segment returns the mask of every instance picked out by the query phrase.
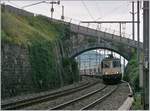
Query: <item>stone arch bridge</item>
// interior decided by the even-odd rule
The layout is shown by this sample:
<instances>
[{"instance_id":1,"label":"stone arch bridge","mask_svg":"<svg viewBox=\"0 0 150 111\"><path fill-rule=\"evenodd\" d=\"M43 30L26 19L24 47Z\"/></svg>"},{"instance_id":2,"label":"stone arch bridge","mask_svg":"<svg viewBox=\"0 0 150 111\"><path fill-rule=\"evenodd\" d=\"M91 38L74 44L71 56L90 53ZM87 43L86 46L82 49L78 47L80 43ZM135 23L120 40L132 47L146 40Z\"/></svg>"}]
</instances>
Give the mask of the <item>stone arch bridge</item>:
<instances>
[{"instance_id":1,"label":"stone arch bridge","mask_svg":"<svg viewBox=\"0 0 150 111\"><path fill-rule=\"evenodd\" d=\"M89 28L81 26L76 25L74 24L70 24L70 29L71 31L70 38L65 41L65 43L67 46L68 52L68 56L73 58L82 53L89 50L94 49L102 48L103 49L107 49L116 52L128 60L130 60L131 55L134 53L137 48L138 44L138 42L124 37L122 37L112 34L104 32ZM143 49L143 43L140 42L139 45L141 52Z\"/></svg>"},{"instance_id":2,"label":"stone arch bridge","mask_svg":"<svg viewBox=\"0 0 150 111\"><path fill-rule=\"evenodd\" d=\"M101 48L105 49L109 49L110 50L118 53L122 56L128 60L129 60L133 52L137 49L137 45L138 45L137 41L132 40L127 38L122 37L112 34L96 30L81 26L69 23L70 28L71 32L70 38L65 40L65 43L63 40L63 44L67 45L67 52L69 57L74 57L82 53L83 52L93 49ZM9 12L15 13L20 15L29 16L34 16L34 14L29 12L23 11L25 10L18 9L8 5L5 6ZM140 49L142 52L143 46L143 45L140 41ZM53 19L53 21L58 22L64 22L59 20ZM49 20L49 19L47 16L46 18ZM68 24L66 21L65 24Z\"/></svg>"}]
</instances>

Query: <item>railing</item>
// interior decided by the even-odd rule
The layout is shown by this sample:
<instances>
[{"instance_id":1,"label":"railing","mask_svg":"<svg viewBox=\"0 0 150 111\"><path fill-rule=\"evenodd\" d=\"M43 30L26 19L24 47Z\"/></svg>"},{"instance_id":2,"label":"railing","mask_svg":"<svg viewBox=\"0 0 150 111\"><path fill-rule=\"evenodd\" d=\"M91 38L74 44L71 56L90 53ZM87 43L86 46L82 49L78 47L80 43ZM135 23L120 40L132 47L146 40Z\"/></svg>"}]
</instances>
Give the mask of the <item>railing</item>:
<instances>
[{"instance_id":1,"label":"railing","mask_svg":"<svg viewBox=\"0 0 150 111\"><path fill-rule=\"evenodd\" d=\"M64 22L66 22L74 24L80 26L87 27L87 31L89 29L94 29L95 30L104 32L119 36L120 36L120 31L118 31L114 29L103 27L100 25L94 24L90 24L86 23L88 24L82 23L81 22L81 21L76 19L68 18L70 17L65 17ZM126 33L122 32L121 34L121 38L122 37L126 38L131 39L131 36L133 35Z\"/></svg>"},{"instance_id":2,"label":"railing","mask_svg":"<svg viewBox=\"0 0 150 111\"><path fill-rule=\"evenodd\" d=\"M120 36L120 32L112 29L110 28L105 28L100 25L99 26L95 24L85 24L81 23L81 21L76 19L68 18L70 17L65 17L65 19L64 20L58 19L51 19L48 17L44 15L41 16L45 16L47 19L55 21L63 22L76 25L79 28L77 29L81 28L79 29L83 28L83 31L84 29L87 33L90 29L91 32L89 33L94 34L100 32L100 31L110 36L111 34L111 38L106 38L108 39L112 39L112 40L114 39L119 40L120 38L120 42L124 37L124 42L129 43L127 44L131 46L134 46L132 45L137 46L137 42L133 40L131 40L131 34L123 33L121 33L121 38ZM7 6L3 5L7 8L7 10L13 13L29 16L35 16L35 17L39 15L40 14L32 13L16 8L6 5ZM143 45L140 41L140 47L143 47ZM112 35L117 35L115 36ZM99 36L98 34L97 36ZM117 36L119 37L116 37ZM130 44L131 42L131 45Z\"/></svg>"},{"instance_id":3,"label":"railing","mask_svg":"<svg viewBox=\"0 0 150 111\"><path fill-rule=\"evenodd\" d=\"M124 43L127 45L131 46L132 47L137 47L137 41L131 39L132 35L131 37L131 34L124 33L123 31L120 36L120 32L112 29L110 28L106 28L101 26L97 27L99 26L95 24L89 24L81 23L81 21L76 19L71 19L73 18L66 17L63 21L67 23L72 24L73 27L73 24L77 32L77 29L81 34L81 32L85 34L93 35L93 37L96 33L99 38L99 36L100 35L102 35L100 33L103 32L103 33L108 35L106 37L104 34L103 37L106 39L113 40ZM140 43L140 48L144 47L143 46L143 44L141 41ZM98 32L100 34L98 36L98 34ZM62 21L61 19L60 21ZM108 36L109 35L109 37L107 37Z\"/></svg>"}]
</instances>

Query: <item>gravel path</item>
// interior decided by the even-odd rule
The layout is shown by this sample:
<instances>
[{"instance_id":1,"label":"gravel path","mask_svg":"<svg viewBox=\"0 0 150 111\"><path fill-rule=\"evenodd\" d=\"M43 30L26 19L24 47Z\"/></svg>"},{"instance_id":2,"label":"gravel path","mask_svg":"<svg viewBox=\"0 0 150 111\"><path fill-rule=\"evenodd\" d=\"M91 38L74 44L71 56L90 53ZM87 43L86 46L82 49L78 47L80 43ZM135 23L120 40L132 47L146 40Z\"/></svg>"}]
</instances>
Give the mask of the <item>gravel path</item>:
<instances>
[{"instance_id":1,"label":"gravel path","mask_svg":"<svg viewBox=\"0 0 150 111\"><path fill-rule=\"evenodd\" d=\"M86 94L94 90L102 87L105 86L105 85L100 82L100 83L97 84L86 89L78 91L78 92L73 93L66 96L60 97L54 100L52 100L45 102L39 104L33 105L29 107L23 108L25 109L29 109L32 110L30 109L34 110L39 109L40 110L49 109L53 107L63 103L70 100L74 99L81 96L82 95Z\"/></svg>"},{"instance_id":2,"label":"gravel path","mask_svg":"<svg viewBox=\"0 0 150 111\"><path fill-rule=\"evenodd\" d=\"M130 91L129 92L129 88L127 84L128 83L122 83L118 86L120 87L111 95L102 102L98 104L93 108L90 110L117 110L123 103L127 98Z\"/></svg>"}]
</instances>

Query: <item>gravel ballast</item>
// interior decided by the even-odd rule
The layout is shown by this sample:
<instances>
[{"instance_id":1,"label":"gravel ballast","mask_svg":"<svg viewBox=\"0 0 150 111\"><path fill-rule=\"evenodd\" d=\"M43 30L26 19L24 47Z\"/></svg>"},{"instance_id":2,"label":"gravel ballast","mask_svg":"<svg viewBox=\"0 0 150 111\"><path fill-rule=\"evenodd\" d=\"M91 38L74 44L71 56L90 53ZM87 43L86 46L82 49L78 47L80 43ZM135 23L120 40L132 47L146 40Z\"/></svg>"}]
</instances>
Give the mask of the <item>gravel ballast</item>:
<instances>
[{"instance_id":1,"label":"gravel ballast","mask_svg":"<svg viewBox=\"0 0 150 111\"><path fill-rule=\"evenodd\" d=\"M94 107L90 110L117 110L124 102L127 98L129 93L130 93L129 87L128 87L127 83L121 83L116 91L111 95L103 101L95 106L96 107Z\"/></svg>"},{"instance_id":2,"label":"gravel ballast","mask_svg":"<svg viewBox=\"0 0 150 111\"><path fill-rule=\"evenodd\" d=\"M74 93L70 94L66 96L60 97L54 100L52 100L45 102L39 104L33 105L29 107L23 108L26 109L33 109L31 110L35 109L33 110L40 109L38 110L50 109L56 106L65 102L76 98L81 96L82 95L86 94L98 88L104 87L104 83L103 85L101 82L97 84L88 88L84 89Z\"/></svg>"},{"instance_id":3,"label":"gravel ballast","mask_svg":"<svg viewBox=\"0 0 150 111\"><path fill-rule=\"evenodd\" d=\"M107 86L104 90L100 91L97 93L96 93L89 97L83 99L68 106L63 108L63 110L79 110L85 106L89 104L93 101L97 100L97 98L100 98L110 91L115 87L113 86Z\"/></svg>"},{"instance_id":4,"label":"gravel ballast","mask_svg":"<svg viewBox=\"0 0 150 111\"><path fill-rule=\"evenodd\" d=\"M71 85L65 86L56 90L48 91L32 94L25 95L12 98L6 100L2 100L2 103L10 103L14 101L18 101L30 98L38 97L39 96L48 94L52 94L56 92L62 92L65 90L67 90L81 86L87 83L94 83L95 81L95 84L91 86L81 90L81 88L79 91L71 93L70 94L58 97L55 98L44 102L32 105L27 107L21 108L23 110L45 110L49 109L54 108L54 107L72 100L80 97L87 94L97 90L100 89L102 89L107 84L103 84L102 80L97 78L91 77L87 77L83 76L81 81L79 83L75 83ZM129 92L130 94L130 90L127 83L123 82L125 83L115 84L117 85L107 85L108 86L104 89L96 93L95 93L88 97L75 102L61 108L59 109L62 110L79 110L88 105L94 101L100 98L108 93L112 90L118 85L118 87L111 95L107 97L101 102L89 109L87 110L117 110L124 102L127 99ZM96 82L97 80L97 84Z\"/></svg>"},{"instance_id":5,"label":"gravel ballast","mask_svg":"<svg viewBox=\"0 0 150 111\"><path fill-rule=\"evenodd\" d=\"M45 95L50 94L52 94L56 92L61 92L61 91L77 87L82 86L84 84L93 82L97 80L96 78L92 78L92 79L89 77L82 77L82 81L69 85L56 89L45 91L42 92L29 94L25 94L17 96L10 98L5 99L3 100L2 98L1 103L2 105L5 104L11 103L19 101L26 100L31 98L35 98L36 97Z\"/></svg>"}]
</instances>

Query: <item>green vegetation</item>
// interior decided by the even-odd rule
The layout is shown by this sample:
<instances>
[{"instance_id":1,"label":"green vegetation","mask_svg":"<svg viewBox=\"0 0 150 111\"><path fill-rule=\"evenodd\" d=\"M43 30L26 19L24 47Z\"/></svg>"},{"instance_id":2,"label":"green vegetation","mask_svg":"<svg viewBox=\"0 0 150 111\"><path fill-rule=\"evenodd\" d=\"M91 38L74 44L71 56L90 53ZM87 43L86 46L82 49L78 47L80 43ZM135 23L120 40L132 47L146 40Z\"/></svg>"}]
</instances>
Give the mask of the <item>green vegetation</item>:
<instances>
[{"instance_id":1,"label":"green vegetation","mask_svg":"<svg viewBox=\"0 0 150 111\"><path fill-rule=\"evenodd\" d=\"M131 59L128 63L127 68L126 66L125 73L124 80L128 81L132 87L135 93L136 92L140 90L139 85L139 81L138 66L137 58L136 51L131 58Z\"/></svg>"},{"instance_id":2,"label":"green vegetation","mask_svg":"<svg viewBox=\"0 0 150 111\"><path fill-rule=\"evenodd\" d=\"M57 64L55 60L55 55L53 50L54 46L53 47L52 43L45 41L45 42L43 41L38 43L36 42L32 42L32 44L29 48L30 57L30 61L32 69L32 75L33 81L35 85L37 88L38 89L45 89L49 87L52 88L58 87L60 86L60 82L59 73L58 74L55 66Z\"/></svg>"},{"instance_id":3,"label":"green vegetation","mask_svg":"<svg viewBox=\"0 0 150 111\"><path fill-rule=\"evenodd\" d=\"M71 83L79 81L79 75L78 71L77 64L75 61L64 56L65 51L63 52L62 48L57 44L59 44L70 37L70 30L68 25L58 22L51 21L45 17L40 15L31 17L27 16L20 16L13 13L10 13L2 9L1 18L2 16L2 42L7 40L7 43L16 44L19 46L23 46L29 49L29 58L32 70L32 75L31 75L35 86L32 86L37 88L37 91L60 87L63 85L71 84ZM64 50L66 47L61 45Z\"/></svg>"},{"instance_id":4,"label":"green vegetation","mask_svg":"<svg viewBox=\"0 0 150 111\"><path fill-rule=\"evenodd\" d=\"M63 75L65 83L66 84L68 84L79 81L79 73L77 64L74 59L72 59L64 58L62 64L64 68L64 72L66 72L65 75Z\"/></svg>"},{"instance_id":5,"label":"green vegetation","mask_svg":"<svg viewBox=\"0 0 150 111\"><path fill-rule=\"evenodd\" d=\"M129 61L127 66L125 70L124 80L129 82L131 86L134 93L134 101L132 105L132 109L134 110L138 110L142 109L141 100L141 94L140 96L141 91L140 93L139 81L138 66L137 55L136 51L133 50L134 53L133 56L132 56L130 61Z\"/></svg>"},{"instance_id":6,"label":"green vegetation","mask_svg":"<svg viewBox=\"0 0 150 111\"><path fill-rule=\"evenodd\" d=\"M59 26L60 23L54 23L50 21L49 21L45 18L41 16L34 17L20 16L6 12L4 14L2 11L2 31L4 31L7 36L6 37L1 39L4 39L8 41L10 41L16 44L21 45L23 44L25 46L29 44L30 44L31 41L37 41L44 40L51 41L58 38L55 37L60 37L59 31L60 30L63 30L63 27L65 27L64 23ZM59 27L59 30L58 29Z\"/></svg>"},{"instance_id":7,"label":"green vegetation","mask_svg":"<svg viewBox=\"0 0 150 111\"><path fill-rule=\"evenodd\" d=\"M134 101L131 108L133 110L142 110L143 109L141 103L141 95L137 93L134 95Z\"/></svg>"}]
</instances>

